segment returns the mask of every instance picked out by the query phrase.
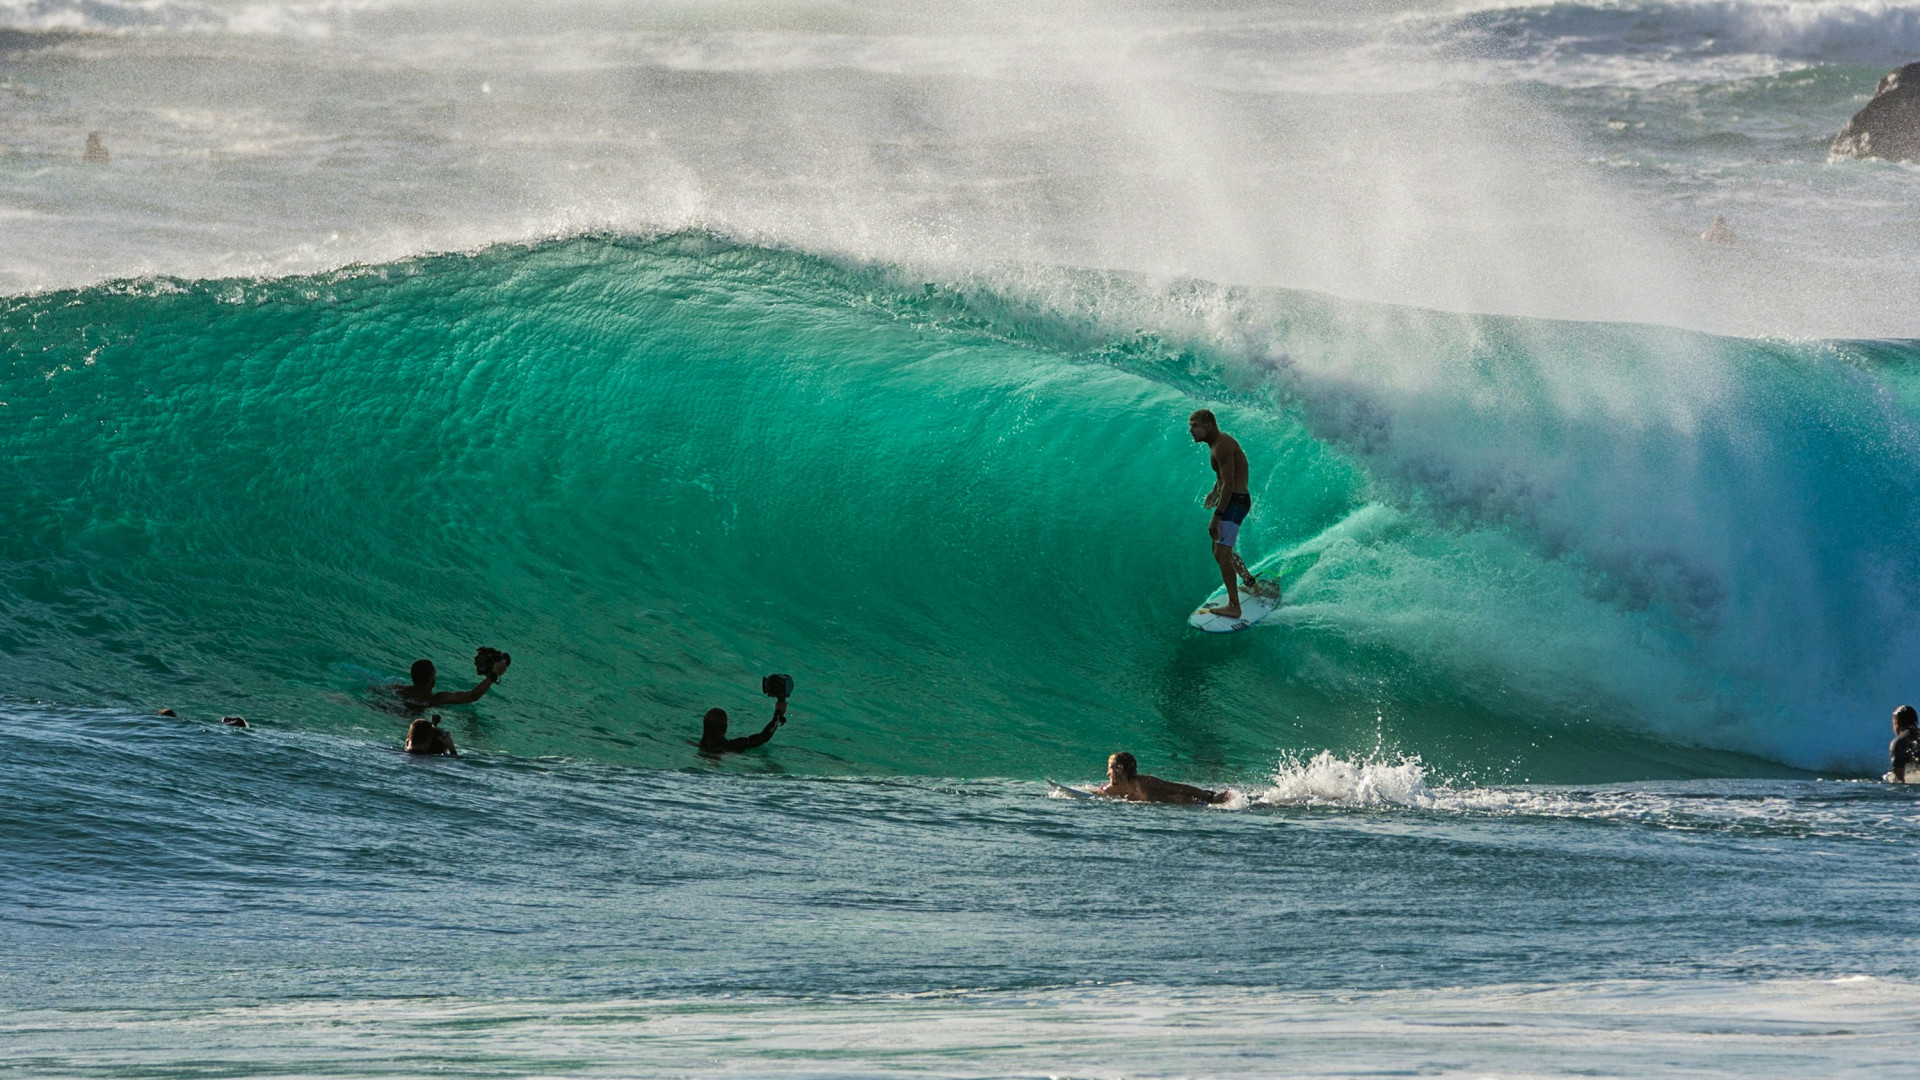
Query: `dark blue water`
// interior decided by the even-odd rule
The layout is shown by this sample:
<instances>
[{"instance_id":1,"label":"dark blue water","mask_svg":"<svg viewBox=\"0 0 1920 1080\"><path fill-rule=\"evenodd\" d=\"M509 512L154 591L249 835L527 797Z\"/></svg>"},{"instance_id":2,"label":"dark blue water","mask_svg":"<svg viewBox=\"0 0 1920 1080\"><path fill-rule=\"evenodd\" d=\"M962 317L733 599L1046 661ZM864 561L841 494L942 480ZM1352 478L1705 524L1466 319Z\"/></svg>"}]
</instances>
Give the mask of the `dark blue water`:
<instances>
[{"instance_id":1,"label":"dark blue water","mask_svg":"<svg viewBox=\"0 0 1920 1080\"><path fill-rule=\"evenodd\" d=\"M806 1071L843 1054L849 1075L888 1072L883 1045L944 1075L1027 1073L1065 1053L1087 1073L1126 1070L1134 1053L1101 1034L1173 1008L1199 1011L1151 1041L1159 1070L1265 1074L1332 1030L1345 1033L1320 1065L1335 1073L1354 1064L1352 1037L1371 1040L1384 1063L1432 1062L1438 1044L1409 1033L1453 1010L1471 1027L1528 1026L1510 1048L1487 1043L1473 1058L1496 1070L1528 1065L1563 1037L1649 1049L1662 1025L1713 1024L1755 1071L1779 1075L1876 1051L1891 1019L1914 1017L1905 989L1920 972L1920 948L1902 927L1920 840L1920 803L1904 789L1849 781L1698 781L1617 786L1436 789L1376 769L1372 793L1293 770L1256 793L1285 804L1213 811L1059 800L1029 781L745 776L703 767L663 770L486 755L422 761L339 736L12 704L0 772L0 823L10 869L0 890L0 981L12 1071L69 1075L361 1074L406 1071L405 1032L433 1030L432 1067L457 1072L748 1073ZM1802 1018L1836 1008L1852 1016L1809 1060L1767 1012L1783 1003ZM941 1024L1011 1024L1026 1009L1064 1011L1039 1035L949 1043ZM700 1045L725 1037L753 1044L739 1059ZM757 1017L741 1032L724 1020L731 1009ZM1307 1013L1318 1034L1289 1031Z\"/></svg>"}]
</instances>

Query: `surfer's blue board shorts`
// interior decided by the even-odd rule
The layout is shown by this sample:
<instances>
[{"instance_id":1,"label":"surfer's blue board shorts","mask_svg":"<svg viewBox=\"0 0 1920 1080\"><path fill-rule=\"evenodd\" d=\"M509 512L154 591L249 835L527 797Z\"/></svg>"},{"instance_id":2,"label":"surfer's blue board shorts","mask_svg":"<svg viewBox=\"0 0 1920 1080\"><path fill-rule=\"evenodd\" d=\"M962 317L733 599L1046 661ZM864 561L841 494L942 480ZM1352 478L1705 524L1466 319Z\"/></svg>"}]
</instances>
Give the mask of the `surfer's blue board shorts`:
<instances>
[{"instance_id":1,"label":"surfer's blue board shorts","mask_svg":"<svg viewBox=\"0 0 1920 1080\"><path fill-rule=\"evenodd\" d=\"M1251 505L1250 495L1246 493L1236 493L1230 496L1220 511L1220 518L1218 529L1217 543L1230 549L1235 547L1241 525L1250 511Z\"/></svg>"}]
</instances>

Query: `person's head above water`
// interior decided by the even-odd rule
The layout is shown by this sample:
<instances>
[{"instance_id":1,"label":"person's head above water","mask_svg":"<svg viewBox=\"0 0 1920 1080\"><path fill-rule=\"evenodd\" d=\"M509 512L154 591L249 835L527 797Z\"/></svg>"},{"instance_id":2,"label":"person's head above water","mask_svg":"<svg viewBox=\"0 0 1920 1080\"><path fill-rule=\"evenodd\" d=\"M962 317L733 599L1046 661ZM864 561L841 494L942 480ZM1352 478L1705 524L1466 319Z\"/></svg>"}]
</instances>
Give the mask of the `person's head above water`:
<instances>
[{"instance_id":1,"label":"person's head above water","mask_svg":"<svg viewBox=\"0 0 1920 1080\"><path fill-rule=\"evenodd\" d=\"M1219 431L1216 418L1210 410L1202 409L1191 413L1189 420L1190 432L1194 442L1209 442Z\"/></svg>"},{"instance_id":2,"label":"person's head above water","mask_svg":"<svg viewBox=\"0 0 1920 1080\"><path fill-rule=\"evenodd\" d=\"M1920 727L1920 715L1913 706L1904 704L1895 709L1892 716L1893 723L1895 730L1902 730Z\"/></svg>"},{"instance_id":3,"label":"person's head above water","mask_svg":"<svg viewBox=\"0 0 1920 1080\"><path fill-rule=\"evenodd\" d=\"M435 666L432 661L425 659L416 660L411 666L410 675L415 686L423 688L431 688L436 680L437 674Z\"/></svg>"},{"instance_id":4,"label":"person's head above water","mask_svg":"<svg viewBox=\"0 0 1920 1080\"><path fill-rule=\"evenodd\" d=\"M1111 781L1131 780L1138 776L1138 766L1136 758L1129 752L1119 752L1110 756L1108 764L1108 776Z\"/></svg>"},{"instance_id":5,"label":"person's head above water","mask_svg":"<svg viewBox=\"0 0 1920 1080\"><path fill-rule=\"evenodd\" d=\"M451 736L438 726L440 717L437 713L430 718L418 718L412 721L408 728L405 749L406 753L420 755L450 755L456 752Z\"/></svg>"},{"instance_id":6,"label":"person's head above water","mask_svg":"<svg viewBox=\"0 0 1920 1080\"><path fill-rule=\"evenodd\" d=\"M703 717L702 744L726 741L729 718L725 710L717 707L708 710Z\"/></svg>"}]
</instances>

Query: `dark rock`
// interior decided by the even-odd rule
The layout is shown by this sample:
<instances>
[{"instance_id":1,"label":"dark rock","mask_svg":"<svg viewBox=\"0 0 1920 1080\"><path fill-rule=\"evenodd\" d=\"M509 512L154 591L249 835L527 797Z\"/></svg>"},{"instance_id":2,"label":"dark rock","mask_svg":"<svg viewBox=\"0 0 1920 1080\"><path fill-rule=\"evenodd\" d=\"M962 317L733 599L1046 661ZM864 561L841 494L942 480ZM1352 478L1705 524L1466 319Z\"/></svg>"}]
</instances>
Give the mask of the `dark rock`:
<instances>
[{"instance_id":1,"label":"dark rock","mask_svg":"<svg viewBox=\"0 0 1920 1080\"><path fill-rule=\"evenodd\" d=\"M1883 77L1872 100L1844 126L1831 145L1830 157L1879 158L1898 161L1920 161L1920 61L1906 65Z\"/></svg>"}]
</instances>

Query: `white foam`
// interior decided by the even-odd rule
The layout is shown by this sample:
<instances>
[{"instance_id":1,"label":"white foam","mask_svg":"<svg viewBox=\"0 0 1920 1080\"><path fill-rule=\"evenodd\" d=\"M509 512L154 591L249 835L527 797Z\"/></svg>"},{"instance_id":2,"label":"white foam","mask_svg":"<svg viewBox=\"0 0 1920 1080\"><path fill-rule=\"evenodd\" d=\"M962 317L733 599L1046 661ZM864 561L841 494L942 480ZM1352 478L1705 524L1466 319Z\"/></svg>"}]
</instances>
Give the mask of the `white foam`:
<instances>
[{"instance_id":1,"label":"white foam","mask_svg":"<svg viewBox=\"0 0 1920 1080\"><path fill-rule=\"evenodd\" d=\"M0 1023L11 1048L51 1073L107 1068L149 1073L217 1068L234 1074L387 1070L432 1048L436 1067L452 1071L648 1076L1272 1076L1436 1075L1525 1077L1603 1074L1653 1077L1719 1075L1736 1059L1743 1077L1880 1076L1905 1053L1919 1015L1911 983L1892 980L1784 979L1742 982L1676 978L1457 986L1371 991L1151 986L1131 982L1008 990L955 989L795 1000L745 994L709 998L300 1000L229 1007L14 1009Z\"/></svg>"},{"instance_id":2,"label":"white foam","mask_svg":"<svg viewBox=\"0 0 1920 1080\"><path fill-rule=\"evenodd\" d=\"M1724 832L1881 842L1911 833L1917 819L1911 807L1898 799L1863 806L1849 786L1827 782L1808 787L1803 795L1782 792L1777 783L1744 781L1648 783L1611 787L1528 785L1431 784L1420 757L1380 754L1354 759L1323 751L1309 757L1287 756L1277 764L1269 784L1239 787L1229 810L1269 807L1378 811L1412 811L1475 818L1526 817L1620 823L1666 830Z\"/></svg>"},{"instance_id":3,"label":"white foam","mask_svg":"<svg viewBox=\"0 0 1920 1080\"><path fill-rule=\"evenodd\" d=\"M1354 762L1323 751L1304 762L1289 760L1278 765L1269 787L1248 792L1251 805L1281 806L1402 807L1430 807L1437 804L1436 794L1427 788L1423 766L1417 757L1391 762L1371 760Z\"/></svg>"}]
</instances>

